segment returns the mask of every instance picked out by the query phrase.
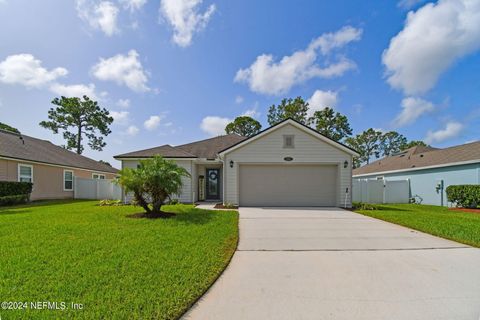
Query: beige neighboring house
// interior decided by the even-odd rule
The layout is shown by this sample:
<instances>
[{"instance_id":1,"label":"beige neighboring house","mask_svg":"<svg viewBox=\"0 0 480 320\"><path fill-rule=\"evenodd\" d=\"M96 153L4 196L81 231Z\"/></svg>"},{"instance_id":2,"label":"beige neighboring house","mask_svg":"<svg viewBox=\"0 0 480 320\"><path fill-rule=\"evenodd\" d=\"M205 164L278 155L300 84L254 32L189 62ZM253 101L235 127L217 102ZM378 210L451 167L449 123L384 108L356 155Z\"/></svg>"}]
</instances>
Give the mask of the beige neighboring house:
<instances>
[{"instance_id":1,"label":"beige neighboring house","mask_svg":"<svg viewBox=\"0 0 480 320\"><path fill-rule=\"evenodd\" d=\"M77 177L93 179L111 179L115 177L118 170L105 164L67 150L48 141L35 138L21 134L14 133L4 130L0 130L0 181L24 181L33 183L33 190L31 196L31 200L49 199L64 199L73 198L74 194L74 178Z\"/></svg>"},{"instance_id":2,"label":"beige neighboring house","mask_svg":"<svg viewBox=\"0 0 480 320\"><path fill-rule=\"evenodd\" d=\"M187 170L191 175L191 179L184 179L184 186L178 198L181 202L211 201L236 204L244 206L351 206L352 168L352 156L358 156L357 152L342 144L328 138L311 128L291 119L287 119L249 138L236 135L225 135L177 146L165 145L118 155L114 157L122 162L122 167L136 168L140 160L159 155L172 160Z\"/></svg>"}]
</instances>

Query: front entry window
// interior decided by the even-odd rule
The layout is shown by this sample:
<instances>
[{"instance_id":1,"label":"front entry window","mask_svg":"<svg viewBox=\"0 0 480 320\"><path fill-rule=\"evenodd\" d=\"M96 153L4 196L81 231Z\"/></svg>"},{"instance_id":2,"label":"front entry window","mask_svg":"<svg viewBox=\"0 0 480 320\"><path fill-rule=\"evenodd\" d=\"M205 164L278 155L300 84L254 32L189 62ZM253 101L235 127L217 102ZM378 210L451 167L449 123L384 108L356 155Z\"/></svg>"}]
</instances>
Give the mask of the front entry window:
<instances>
[{"instance_id":1,"label":"front entry window","mask_svg":"<svg viewBox=\"0 0 480 320\"><path fill-rule=\"evenodd\" d=\"M219 169L206 169L206 199L220 199L220 188L219 184L220 178Z\"/></svg>"}]
</instances>

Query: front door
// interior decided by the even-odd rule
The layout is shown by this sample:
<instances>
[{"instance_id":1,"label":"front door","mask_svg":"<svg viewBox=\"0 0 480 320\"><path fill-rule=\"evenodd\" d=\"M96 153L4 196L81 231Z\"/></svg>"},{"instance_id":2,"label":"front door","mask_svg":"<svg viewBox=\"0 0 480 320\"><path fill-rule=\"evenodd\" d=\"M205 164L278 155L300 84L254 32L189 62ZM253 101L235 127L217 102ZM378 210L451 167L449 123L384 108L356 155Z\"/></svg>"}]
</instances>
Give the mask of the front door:
<instances>
[{"instance_id":1,"label":"front door","mask_svg":"<svg viewBox=\"0 0 480 320\"><path fill-rule=\"evenodd\" d=\"M206 169L206 199L211 200L219 200L220 198L220 170L218 169Z\"/></svg>"}]
</instances>

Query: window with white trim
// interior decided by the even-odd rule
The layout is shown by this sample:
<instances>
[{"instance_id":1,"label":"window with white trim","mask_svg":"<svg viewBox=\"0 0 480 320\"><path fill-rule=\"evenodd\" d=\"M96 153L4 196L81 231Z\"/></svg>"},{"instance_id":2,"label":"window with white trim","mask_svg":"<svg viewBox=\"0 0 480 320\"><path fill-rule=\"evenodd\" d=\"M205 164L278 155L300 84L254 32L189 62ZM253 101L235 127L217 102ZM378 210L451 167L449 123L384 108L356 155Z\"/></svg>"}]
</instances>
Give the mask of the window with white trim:
<instances>
[{"instance_id":1,"label":"window with white trim","mask_svg":"<svg viewBox=\"0 0 480 320\"><path fill-rule=\"evenodd\" d=\"M294 148L294 135L284 135L283 138L283 148Z\"/></svg>"},{"instance_id":2,"label":"window with white trim","mask_svg":"<svg viewBox=\"0 0 480 320\"><path fill-rule=\"evenodd\" d=\"M93 173L92 175L92 179L105 179L105 175L103 174Z\"/></svg>"},{"instance_id":3,"label":"window with white trim","mask_svg":"<svg viewBox=\"0 0 480 320\"><path fill-rule=\"evenodd\" d=\"M64 191L73 191L73 181L74 175L73 171L69 170L64 170Z\"/></svg>"},{"instance_id":4,"label":"window with white trim","mask_svg":"<svg viewBox=\"0 0 480 320\"><path fill-rule=\"evenodd\" d=\"M33 167L32 165L20 164L18 166L18 181L21 182L33 182Z\"/></svg>"}]
</instances>

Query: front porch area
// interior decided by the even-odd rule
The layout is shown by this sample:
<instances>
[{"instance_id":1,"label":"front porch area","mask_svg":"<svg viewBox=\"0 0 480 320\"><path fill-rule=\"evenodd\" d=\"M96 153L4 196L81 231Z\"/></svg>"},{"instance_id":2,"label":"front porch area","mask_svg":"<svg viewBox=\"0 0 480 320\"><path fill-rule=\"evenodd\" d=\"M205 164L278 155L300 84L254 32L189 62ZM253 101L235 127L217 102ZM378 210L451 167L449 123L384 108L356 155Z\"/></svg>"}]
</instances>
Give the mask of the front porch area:
<instances>
[{"instance_id":1,"label":"front porch area","mask_svg":"<svg viewBox=\"0 0 480 320\"><path fill-rule=\"evenodd\" d=\"M223 166L222 162L215 160L208 161L193 163L192 172L192 193L194 202L199 202L211 204L213 206L217 203L223 202L223 176L224 178L223 170Z\"/></svg>"}]
</instances>

